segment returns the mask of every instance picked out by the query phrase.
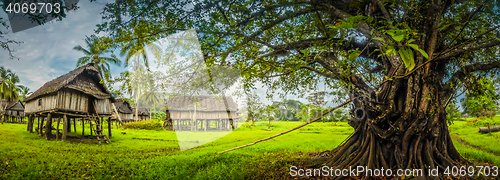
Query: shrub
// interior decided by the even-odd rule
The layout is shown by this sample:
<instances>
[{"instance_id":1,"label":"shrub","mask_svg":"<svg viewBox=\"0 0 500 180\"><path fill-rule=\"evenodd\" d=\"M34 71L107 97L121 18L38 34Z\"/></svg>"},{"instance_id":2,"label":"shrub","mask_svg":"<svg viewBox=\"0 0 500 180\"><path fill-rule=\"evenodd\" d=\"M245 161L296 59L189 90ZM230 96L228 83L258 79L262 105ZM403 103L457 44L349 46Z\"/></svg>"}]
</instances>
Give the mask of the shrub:
<instances>
[{"instance_id":1,"label":"shrub","mask_svg":"<svg viewBox=\"0 0 500 180\"><path fill-rule=\"evenodd\" d=\"M164 130L162 125L159 121L153 120L144 120L146 121L141 121L126 123L122 126L125 129L137 129L154 130L158 130L156 131Z\"/></svg>"}]
</instances>

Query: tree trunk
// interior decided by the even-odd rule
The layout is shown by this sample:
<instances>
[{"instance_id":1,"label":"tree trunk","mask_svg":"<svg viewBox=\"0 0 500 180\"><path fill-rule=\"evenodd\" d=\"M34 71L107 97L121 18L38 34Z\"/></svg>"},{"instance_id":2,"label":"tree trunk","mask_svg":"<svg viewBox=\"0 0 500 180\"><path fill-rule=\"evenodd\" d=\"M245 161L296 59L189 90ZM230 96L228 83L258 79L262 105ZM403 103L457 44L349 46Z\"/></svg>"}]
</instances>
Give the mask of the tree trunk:
<instances>
[{"instance_id":1,"label":"tree trunk","mask_svg":"<svg viewBox=\"0 0 500 180\"><path fill-rule=\"evenodd\" d=\"M351 98L355 98L351 112L353 118L348 122L356 131L341 145L331 151L333 157L326 160L315 160L307 165L308 167L325 165L339 169L348 169L352 167L362 166L368 169L392 169L394 173L396 169L421 169L425 176L428 176L428 170L438 168L443 170L449 167L470 164L458 152L455 148L450 137L446 118L445 103L448 97L442 97L439 79L424 71L426 76L415 73L405 78L395 79L382 85L379 92L368 92L355 87L349 94ZM363 179L370 178L362 174Z\"/></svg>"},{"instance_id":2,"label":"tree trunk","mask_svg":"<svg viewBox=\"0 0 500 180\"><path fill-rule=\"evenodd\" d=\"M488 122L488 127L480 127L479 130L480 133L487 133L500 131L500 125L498 126L490 127L490 125Z\"/></svg>"}]
</instances>

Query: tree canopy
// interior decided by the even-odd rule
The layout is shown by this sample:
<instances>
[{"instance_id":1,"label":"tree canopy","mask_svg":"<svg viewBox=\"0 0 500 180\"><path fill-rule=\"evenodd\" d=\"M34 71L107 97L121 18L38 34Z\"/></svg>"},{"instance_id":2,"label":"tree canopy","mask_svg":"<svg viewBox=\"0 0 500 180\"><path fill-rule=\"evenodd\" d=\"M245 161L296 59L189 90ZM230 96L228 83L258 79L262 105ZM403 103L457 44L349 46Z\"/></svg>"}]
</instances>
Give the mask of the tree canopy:
<instances>
[{"instance_id":1,"label":"tree canopy","mask_svg":"<svg viewBox=\"0 0 500 180\"><path fill-rule=\"evenodd\" d=\"M335 166L338 170L354 164L371 168L432 168L468 164L454 147L449 133L446 118L446 105L458 95L456 90L465 88L469 95L478 95L479 88L470 88L469 84L474 84L482 79L496 76L500 67L500 4L498 0L425 0L421 1L405 0L388 1L384 0L294 0L244 1L230 0L184 1L174 0L140 1L118 1L107 4L103 12L103 23L98 26L96 33L106 32L111 35L103 42L120 45L137 39L153 41L181 31L193 29L197 32L205 64L209 67L216 65L234 67L241 72L245 89L250 89L259 81L264 82L269 92L277 92L283 94L299 92L303 89L314 89L318 83L324 81L329 89L335 90L337 97L357 98L352 104L350 124L356 131L343 144L332 151L333 157L324 159L315 164Z\"/></svg>"}]
</instances>

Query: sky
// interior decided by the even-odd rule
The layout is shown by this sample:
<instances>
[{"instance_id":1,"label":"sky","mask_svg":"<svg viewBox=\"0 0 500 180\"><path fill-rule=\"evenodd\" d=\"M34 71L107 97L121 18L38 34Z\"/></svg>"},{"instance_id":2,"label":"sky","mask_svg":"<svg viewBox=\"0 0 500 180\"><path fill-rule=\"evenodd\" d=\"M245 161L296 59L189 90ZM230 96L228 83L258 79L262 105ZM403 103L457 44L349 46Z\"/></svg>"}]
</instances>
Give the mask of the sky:
<instances>
[{"instance_id":1,"label":"sky","mask_svg":"<svg viewBox=\"0 0 500 180\"><path fill-rule=\"evenodd\" d=\"M20 84L27 86L31 91L35 91L45 83L76 68L77 59L83 56L83 53L71 49L78 44L84 46L84 37L93 34L97 24L101 23L101 17L100 13L104 7L105 1L99 0L97 2L81 1L77 4L81 8L67 13L67 17L60 21L51 21L43 25L40 25L26 30L14 33L10 28L6 38L9 39L24 42L18 45L12 45L12 48L16 51L12 54L18 59L10 59L8 51L0 49L0 66L10 69L20 77ZM111 65L112 75L116 75L125 70L125 68ZM7 14L0 10L0 16L7 20Z\"/></svg>"}]
</instances>

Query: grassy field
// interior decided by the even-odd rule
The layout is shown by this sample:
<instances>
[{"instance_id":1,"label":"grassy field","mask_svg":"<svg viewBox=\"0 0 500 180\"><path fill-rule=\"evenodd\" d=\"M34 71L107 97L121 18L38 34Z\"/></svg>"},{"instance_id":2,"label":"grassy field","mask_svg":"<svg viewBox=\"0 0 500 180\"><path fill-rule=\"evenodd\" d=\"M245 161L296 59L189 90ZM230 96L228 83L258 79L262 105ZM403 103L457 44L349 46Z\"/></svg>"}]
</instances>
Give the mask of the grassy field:
<instances>
[{"instance_id":1,"label":"grassy field","mask_svg":"<svg viewBox=\"0 0 500 180\"><path fill-rule=\"evenodd\" d=\"M6 123L0 126L0 179L177 179L208 179L279 178L276 176L288 173L288 168L296 162L308 158L307 153L328 150L332 149L341 143L354 130L345 123L314 123L285 135L248 147L222 154L216 153L264 138L292 128L300 124L299 122L272 122L271 131L265 131L260 129L267 129L267 122L258 122L254 128L242 127L217 140L192 149L180 151L175 132L147 130L125 129L113 127L113 135L111 139L112 144L98 144L94 141L82 140L59 141L53 140L48 141L34 133L27 133L25 124L12 124ZM450 127L453 138L462 142L454 141L457 148L463 156L476 162L485 162L500 166L500 149L498 139L500 133L478 134L477 129L484 121L489 121L492 126L500 124L500 117L496 117L492 120L480 120L473 124L475 118L466 119L462 121L456 121ZM77 125L77 132L69 133L74 135L81 134L81 126ZM200 133L201 137L217 132ZM87 135L89 128L85 127Z\"/></svg>"}]
</instances>

